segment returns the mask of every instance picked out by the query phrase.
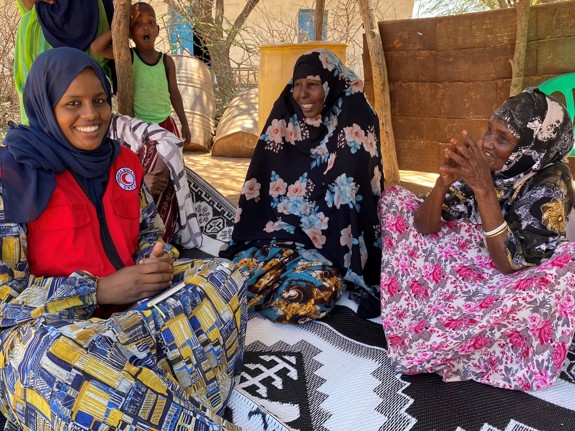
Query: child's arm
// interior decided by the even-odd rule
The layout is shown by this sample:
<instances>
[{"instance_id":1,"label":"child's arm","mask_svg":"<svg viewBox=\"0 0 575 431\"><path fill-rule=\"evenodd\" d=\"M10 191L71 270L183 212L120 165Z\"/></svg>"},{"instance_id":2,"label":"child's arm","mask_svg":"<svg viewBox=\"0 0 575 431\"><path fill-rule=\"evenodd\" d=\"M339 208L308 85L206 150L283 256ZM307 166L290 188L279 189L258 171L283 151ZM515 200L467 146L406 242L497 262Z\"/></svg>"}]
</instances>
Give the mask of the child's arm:
<instances>
[{"instance_id":1,"label":"child's arm","mask_svg":"<svg viewBox=\"0 0 575 431\"><path fill-rule=\"evenodd\" d=\"M98 55L105 58L112 59L114 58L112 42L112 34L110 30L97 38L92 42L90 47L93 52Z\"/></svg>"},{"instance_id":2,"label":"child's arm","mask_svg":"<svg viewBox=\"0 0 575 431\"><path fill-rule=\"evenodd\" d=\"M180 91L177 85L176 70L175 64L172 58L168 55L164 54L166 62L165 63L167 71L167 77L171 103L176 113L181 124L181 134L185 145L189 144L191 139L191 133L188 124Z\"/></svg>"},{"instance_id":3,"label":"child's arm","mask_svg":"<svg viewBox=\"0 0 575 431\"><path fill-rule=\"evenodd\" d=\"M114 58L113 50L112 37L112 32L108 31L97 38L91 43L90 49L96 54L102 57L110 59ZM131 35L132 28L140 15L139 6L135 5L137 6L131 8L130 19L130 24L129 26ZM54 1L52 0L42 0L45 1Z\"/></svg>"},{"instance_id":4,"label":"child's arm","mask_svg":"<svg viewBox=\"0 0 575 431\"><path fill-rule=\"evenodd\" d=\"M31 10L35 3L39 2L43 2L51 4L55 3L54 2L54 0L22 0L22 3L26 9Z\"/></svg>"}]
</instances>

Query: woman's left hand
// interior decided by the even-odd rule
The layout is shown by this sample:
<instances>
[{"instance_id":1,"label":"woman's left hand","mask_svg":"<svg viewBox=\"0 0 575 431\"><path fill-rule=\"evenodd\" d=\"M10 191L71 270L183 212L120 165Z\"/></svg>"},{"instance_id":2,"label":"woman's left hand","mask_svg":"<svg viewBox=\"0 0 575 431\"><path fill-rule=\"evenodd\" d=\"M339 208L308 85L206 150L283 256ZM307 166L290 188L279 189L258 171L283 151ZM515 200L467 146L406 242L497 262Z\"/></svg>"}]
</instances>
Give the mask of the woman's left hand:
<instances>
[{"instance_id":1,"label":"woman's left hand","mask_svg":"<svg viewBox=\"0 0 575 431\"><path fill-rule=\"evenodd\" d=\"M165 262L169 264L173 268L173 261L172 256L168 253L164 252L163 245L162 243L158 241L155 244L148 258L141 259L137 264L147 264L155 262Z\"/></svg>"}]
</instances>

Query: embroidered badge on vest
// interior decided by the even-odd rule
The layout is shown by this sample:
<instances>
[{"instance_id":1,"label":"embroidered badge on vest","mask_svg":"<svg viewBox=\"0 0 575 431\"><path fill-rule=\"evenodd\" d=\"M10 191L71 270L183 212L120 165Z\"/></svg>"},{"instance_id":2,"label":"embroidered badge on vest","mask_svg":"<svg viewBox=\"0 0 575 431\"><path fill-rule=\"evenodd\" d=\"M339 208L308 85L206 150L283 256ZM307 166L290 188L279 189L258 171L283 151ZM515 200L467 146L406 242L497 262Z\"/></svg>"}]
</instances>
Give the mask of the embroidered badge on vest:
<instances>
[{"instance_id":1,"label":"embroidered badge on vest","mask_svg":"<svg viewBox=\"0 0 575 431\"><path fill-rule=\"evenodd\" d=\"M135 174L133 170L127 167L121 167L117 172L115 177L117 182L122 189L129 191L136 189L136 179Z\"/></svg>"}]
</instances>

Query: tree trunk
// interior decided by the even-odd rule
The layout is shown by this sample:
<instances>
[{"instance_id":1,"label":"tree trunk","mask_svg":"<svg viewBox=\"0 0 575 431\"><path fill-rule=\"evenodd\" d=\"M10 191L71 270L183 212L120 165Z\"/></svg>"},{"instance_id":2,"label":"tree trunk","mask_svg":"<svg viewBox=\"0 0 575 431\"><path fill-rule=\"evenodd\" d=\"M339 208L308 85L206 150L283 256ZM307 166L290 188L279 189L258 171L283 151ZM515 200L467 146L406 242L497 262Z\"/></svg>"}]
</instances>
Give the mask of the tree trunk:
<instances>
[{"instance_id":1,"label":"tree trunk","mask_svg":"<svg viewBox=\"0 0 575 431\"><path fill-rule=\"evenodd\" d=\"M380 142L381 140L382 158L386 185L391 185L398 184L400 180L391 115L389 88L386 65L382 41L378 26L373 11L371 0L358 0L364 28L366 35L367 43L372 69L375 104L375 108L378 115L381 129Z\"/></svg>"},{"instance_id":2,"label":"tree trunk","mask_svg":"<svg viewBox=\"0 0 575 431\"><path fill-rule=\"evenodd\" d=\"M118 113L133 116L133 82L132 63L129 46L129 29L131 0L114 0L114 15L111 28L116 73L118 82L117 99Z\"/></svg>"},{"instance_id":3,"label":"tree trunk","mask_svg":"<svg viewBox=\"0 0 575 431\"><path fill-rule=\"evenodd\" d=\"M314 31L314 40L321 41L323 36L324 8L325 10L325 0L316 0L315 18Z\"/></svg>"},{"instance_id":4,"label":"tree trunk","mask_svg":"<svg viewBox=\"0 0 575 431\"><path fill-rule=\"evenodd\" d=\"M221 41L220 41L215 44L210 46L210 52L212 65L212 69L216 77L217 85L216 101L217 103L217 117L220 117L225 109L236 94L236 91L233 74L229 59L230 46Z\"/></svg>"},{"instance_id":5,"label":"tree trunk","mask_svg":"<svg viewBox=\"0 0 575 431\"><path fill-rule=\"evenodd\" d=\"M516 11L516 28L517 26L516 35L515 48L513 60L510 60L512 71L512 77L510 89L510 97L519 93L523 90L523 81L528 34L529 24L530 4L530 0L519 0L515 7Z\"/></svg>"}]
</instances>

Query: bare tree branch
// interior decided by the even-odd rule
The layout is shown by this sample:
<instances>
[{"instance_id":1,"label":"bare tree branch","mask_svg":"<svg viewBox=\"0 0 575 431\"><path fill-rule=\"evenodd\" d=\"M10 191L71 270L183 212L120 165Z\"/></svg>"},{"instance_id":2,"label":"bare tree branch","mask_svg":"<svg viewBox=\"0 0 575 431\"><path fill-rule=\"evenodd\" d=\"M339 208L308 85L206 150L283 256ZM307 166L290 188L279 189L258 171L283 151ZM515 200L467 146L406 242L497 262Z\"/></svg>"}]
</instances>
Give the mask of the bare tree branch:
<instances>
[{"instance_id":1,"label":"bare tree branch","mask_svg":"<svg viewBox=\"0 0 575 431\"><path fill-rule=\"evenodd\" d=\"M0 13L0 104L1 108L0 115L0 142L7 127L7 120L20 121L19 112L19 103L13 77L14 55L14 49L20 14L17 7L16 2L6 2Z\"/></svg>"},{"instance_id":2,"label":"bare tree branch","mask_svg":"<svg viewBox=\"0 0 575 431\"><path fill-rule=\"evenodd\" d=\"M316 0L315 17L314 39L318 41L322 40L323 29L324 17L325 4L325 0Z\"/></svg>"},{"instance_id":3,"label":"bare tree branch","mask_svg":"<svg viewBox=\"0 0 575 431\"><path fill-rule=\"evenodd\" d=\"M223 25L224 19L224 0L216 0L215 15L215 19L214 21L216 25L220 27Z\"/></svg>"},{"instance_id":4,"label":"bare tree branch","mask_svg":"<svg viewBox=\"0 0 575 431\"><path fill-rule=\"evenodd\" d=\"M259 2L259 0L247 0L246 4L234 22L231 30L228 34L226 41L226 45L231 46L238 32L243 26L246 20L252 11L257 5Z\"/></svg>"}]
</instances>

